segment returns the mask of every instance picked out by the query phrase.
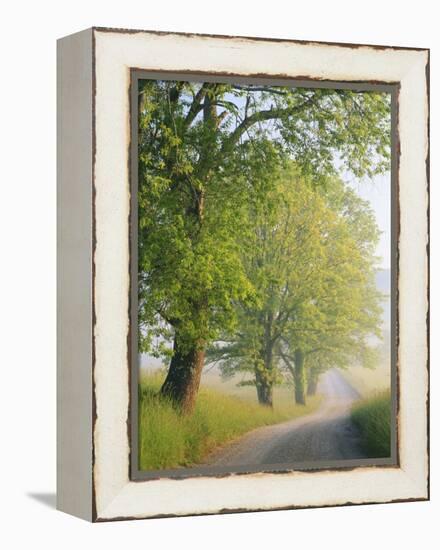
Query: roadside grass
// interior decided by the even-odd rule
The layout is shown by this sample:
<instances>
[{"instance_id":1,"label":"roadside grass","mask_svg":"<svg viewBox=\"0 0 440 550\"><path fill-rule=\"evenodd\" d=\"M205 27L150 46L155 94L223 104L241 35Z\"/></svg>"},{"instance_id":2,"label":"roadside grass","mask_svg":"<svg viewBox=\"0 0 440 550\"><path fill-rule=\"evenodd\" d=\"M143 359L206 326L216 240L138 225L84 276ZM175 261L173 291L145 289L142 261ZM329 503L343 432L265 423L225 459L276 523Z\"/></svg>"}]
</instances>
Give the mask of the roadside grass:
<instances>
[{"instance_id":1,"label":"roadside grass","mask_svg":"<svg viewBox=\"0 0 440 550\"><path fill-rule=\"evenodd\" d=\"M312 397L306 406L295 405L292 398L292 403L275 404L272 410L258 404L219 392L210 388L201 388L194 413L189 416L183 416L173 407L171 402L158 394L163 378L162 373L148 373L141 376L139 391L139 461L141 470L187 467L200 463L206 455L219 446L257 427L278 423L310 413L317 409L321 400L319 396Z\"/></svg>"},{"instance_id":2,"label":"roadside grass","mask_svg":"<svg viewBox=\"0 0 440 550\"><path fill-rule=\"evenodd\" d=\"M375 395L361 400L353 406L351 414L353 422L357 425L360 431L362 444L369 458L381 458L390 456L391 437L390 427L391 411L391 394L388 389Z\"/></svg>"}]
</instances>

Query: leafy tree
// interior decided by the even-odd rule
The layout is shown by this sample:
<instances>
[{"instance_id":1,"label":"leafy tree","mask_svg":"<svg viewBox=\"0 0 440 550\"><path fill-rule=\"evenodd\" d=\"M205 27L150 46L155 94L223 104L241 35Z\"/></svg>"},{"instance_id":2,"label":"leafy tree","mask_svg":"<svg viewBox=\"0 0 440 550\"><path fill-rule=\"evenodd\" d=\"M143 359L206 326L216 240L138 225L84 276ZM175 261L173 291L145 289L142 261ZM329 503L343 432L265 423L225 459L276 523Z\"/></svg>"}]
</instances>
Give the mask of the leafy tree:
<instances>
[{"instance_id":1,"label":"leafy tree","mask_svg":"<svg viewBox=\"0 0 440 550\"><path fill-rule=\"evenodd\" d=\"M372 351L368 339L374 334L379 335L380 311L379 301L381 297L374 287L375 258L373 254L377 241L378 233L370 207L334 177L329 184L332 190L328 193L314 189L304 177L300 176L296 167L291 166L280 173L276 186L254 217L258 220L252 241L242 242L243 264L256 293L256 303L238 305L238 331L209 350L208 361L221 361L223 374L230 375L237 370L253 373L253 377L246 383L255 385L260 403L272 406L273 385L282 377L281 368L282 363L294 379L296 402L305 404L306 364L315 365L314 374L323 367L348 365L355 358L372 359Z\"/></svg>"},{"instance_id":2,"label":"leafy tree","mask_svg":"<svg viewBox=\"0 0 440 550\"><path fill-rule=\"evenodd\" d=\"M252 303L254 291L241 262L236 236L250 231L251 223L246 208L247 201L263 202L272 184L267 175L286 157L295 158L302 175L313 175L314 181L320 185L329 174L335 173L335 162L360 177L381 172L389 161L389 99L386 94L360 93L344 90L316 90L300 88L247 86L227 84L143 80L139 88L139 333L141 351L170 357L170 367L162 391L182 407L184 412L191 412L194 406L207 346L225 332L232 332L237 323L235 303Z\"/></svg>"},{"instance_id":3,"label":"leafy tree","mask_svg":"<svg viewBox=\"0 0 440 550\"><path fill-rule=\"evenodd\" d=\"M374 367L378 359L378 350L372 341L381 339L381 302L383 295L376 289L377 258L374 253L379 237L379 233L371 207L340 181L333 180L324 196L328 207L337 215L339 223L334 234L327 233L328 242L326 267L322 270L322 297L318 294L313 297L313 310L301 309L290 329L290 334L281 342L280 353L285 365L292 375L295 383L295 398L298 403L305 403L305 384L308 377L310 384L310 392L313 393L318 376L322 371L335 366L342 368L355 364L360 364L368 368ZM319 313L318 321L311 326L309 315ZM307 377L307 366L309 367L309 376Z\"/></svg>"}]
</instances>

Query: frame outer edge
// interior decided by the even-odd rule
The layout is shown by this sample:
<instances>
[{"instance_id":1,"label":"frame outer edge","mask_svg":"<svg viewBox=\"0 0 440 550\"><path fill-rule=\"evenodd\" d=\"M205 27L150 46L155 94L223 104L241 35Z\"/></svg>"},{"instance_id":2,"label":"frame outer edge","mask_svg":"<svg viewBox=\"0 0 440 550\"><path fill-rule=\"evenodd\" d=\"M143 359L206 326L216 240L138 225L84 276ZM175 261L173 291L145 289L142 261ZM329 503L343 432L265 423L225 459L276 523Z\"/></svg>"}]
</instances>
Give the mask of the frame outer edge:
<instances>
[{"instance_id":1,"label":"frame outer edge","mask_svg":"<svg viewBox=\"0 0 440 550\"><path fill-rule=\"evenodd\" d=\"M92 267L92 29L88 29L61 39L57 43L57 509L86 520L92 521Z\"/></svg>"}]
</instances>

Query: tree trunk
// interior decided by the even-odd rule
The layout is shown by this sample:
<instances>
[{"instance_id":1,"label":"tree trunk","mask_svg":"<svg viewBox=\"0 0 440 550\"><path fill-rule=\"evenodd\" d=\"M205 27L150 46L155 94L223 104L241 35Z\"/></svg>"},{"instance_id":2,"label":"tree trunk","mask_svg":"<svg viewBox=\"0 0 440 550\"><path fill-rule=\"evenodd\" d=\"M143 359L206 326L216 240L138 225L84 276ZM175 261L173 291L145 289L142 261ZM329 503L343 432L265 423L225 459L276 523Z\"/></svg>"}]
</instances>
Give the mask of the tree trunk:
<instances>
[{"instance_id":1,"label":"tree trunk","mask_svg":"<svg viewBox=\"0 0 440 550\"><path fill-rule=\"evenodd\" d=\"M255 366L255 374L257 393L259 403L265 406L273 407L273 386L274 382L273 377L273 344L271 340L271 329L272 317L270 313L265 323L265 333L260 352L260 361Z\"/></svg>"},{"instance_id":2,"label":"tree trunk","mask_svg":"<svg viewBox=\"0 0 440 550\"><path fill-rule=\"evenodd\" d=\"M295 402L298 404L305 405L305 377L304 358L304 354L302 350L296 349L294 356L294 373L295 395Z\"/></svg>"},{"instance_id":3,"label":"tree trunk","mask_svg":"<svg viewBox=\"0 0 440 550\"><path fill-rule=\"evenodd\" d=\"M257 366L256 365L255 372L257 395L259 403L264 406L273 407L273 384L271 380L260 371L261 367Z\"/></svg>"},{"instance_id":4,"label":"tree trunk","mask_svg":"<svg viewBox=\"0 0 440 550\"><path fill-rule=\"evenodd\" d=\"M319 374L316 369L311 368L309 371L308 377L307 390L307 395L312 396L316 394L319 375Z\"/></svg>"},{"instance_id":5,"label":"tree trunk","mask_svg":"<svg viewBox=\"0 0 440 550\"><path fill-rule=\"evenodd\" d=\"M205 349L196 343L189 347L186 346L183 351L180 346L176 335L174 342L174 352L170 364L167 376L160 391L161 394L171 399L181 409L184 414L191 414L194 409L199 388L202 370L204 365Z\"/></svg>"},{"instance_id":6,"label":"tree trunk","mask_svg":"<svg viewBox=\"0 0 440 550\"><path fill-rule=\"evenodd\" d=\"M177 329L174 340L173 354L165 381L160 391L161 394L171 399L181 410L185 414L191 414L194 410L199 389L202 370L204 365L206 343L199 341L195 341L190 345L186 344L182 350ZM211 140L205 139L203 150L200 157L197 178L205 182L202 189L197 189L185 213L191 217L197 230L191 237L193 246L198 238L203 221L205 209L205 191L212 161L212 155L215 155L215 132L206 133L211 136ZM203 108L204 123L208 129L215 130L217 118L217 107L211 96L205 94L208 88L214 93L217 85L214 83L203 85L204 90L199 99L204 99ZM194 308L195 316L199 320L204 317L201 313L207 313L207 298L200 297L190 304Z\"/></svg>"}]
</instances>

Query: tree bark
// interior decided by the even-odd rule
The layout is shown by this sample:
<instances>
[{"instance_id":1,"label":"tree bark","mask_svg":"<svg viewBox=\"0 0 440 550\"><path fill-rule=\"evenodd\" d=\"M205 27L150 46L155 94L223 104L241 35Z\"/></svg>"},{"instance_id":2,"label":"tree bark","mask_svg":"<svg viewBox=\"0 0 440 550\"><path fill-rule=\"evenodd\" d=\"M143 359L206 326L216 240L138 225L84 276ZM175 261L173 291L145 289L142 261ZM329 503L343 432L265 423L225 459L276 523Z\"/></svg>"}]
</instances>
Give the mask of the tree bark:
<instances>
[{"instance_id":1,"label":"tree bark","mask_svg":"<svg viewBox=\"0 0 440 550\"><path fill-rule=\"evenodd\" d=\"M161 395L168 397L181 409L184 414L191 414L194 410L197 396L200 384L201 375L204 364L205 352L204 348L197 342L182 350L178 342L177 334L174 341L173 356L171 360L167 376L160 391Z\"/></svg>"},{"instance_id":2,"label":"tree bark","mask_svg":"<svg viewBox=\"0 0 440 550\"><path fill-rule=\"evenodd\" d=\"M258 401L261 405L273 407L273 386L274 382L273 377L273 344L271 340L272 315L269 313L265 321L265 330L260 352L260 362L255 365L255 375Z\"/></svg>"},{"instance_id":3,"label":"tree bark","mask_svg":"<svg viewBox=\"0 0 440 550\"><path fill-rule=\"evenodd\" d=\"M294 373L295 395L295 402L298 404L305 405L306 402L305 397L305 374L304 357L304 353L301 349L296 349L294 355Z\"/></svg>"},{"instance_id":4,"label":"tree bark","mask_svg":"<svg viewBox=\"0 0 440 550\"><path fill-rule=\"evenodd\" d=\"M309 371L308 375L307 386L307 395L312 396L316 394L318 381L319 377L319 374L316 369L311 368Z\"/></svg>"},{"instance_id":5,"label":"tree bark","mask_svg":"<svg viewBox=\"0 0 440 550\"><path fill-rule=\"evenodd\" d=\"M257 395L259 403L264 406L273 407L273 382L266 377L262 374L260 369L256 365L255 372Z\"/></svg>"}]
</instances>

